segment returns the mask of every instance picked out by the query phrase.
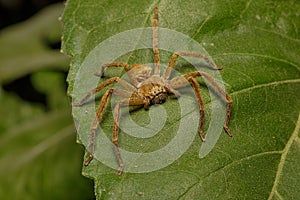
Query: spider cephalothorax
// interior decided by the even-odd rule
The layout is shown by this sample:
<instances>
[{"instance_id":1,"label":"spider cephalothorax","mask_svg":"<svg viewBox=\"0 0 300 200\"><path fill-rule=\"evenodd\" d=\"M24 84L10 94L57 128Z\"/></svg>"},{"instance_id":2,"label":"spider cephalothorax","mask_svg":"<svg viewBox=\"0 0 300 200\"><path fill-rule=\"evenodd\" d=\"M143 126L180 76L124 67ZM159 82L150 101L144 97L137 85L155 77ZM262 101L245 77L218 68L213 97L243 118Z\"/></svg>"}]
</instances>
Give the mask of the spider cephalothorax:
<instances>
[{"instance_id":1,"label":"spider cephalothorax","mask_svg":"<svg viewBox=\"0 0 300 200\"><path fill-rule=\"evenodd\" d=\"M161 77L154 75L153 75L139 84L137 89L137 93L143 96L146 100L146 102L150 102L150 104L160 104L166 101L167 97L168 97L168 93L171 93L170 89L168 87L168 82L164 79Z\"/></svg>"},{"instance_id":2,"label":"spider cephalothorax","mask_svg":"<svg viewBox=\"0 0 300 200\"><path fill-rule=\"evenodd\" d=\"M165 102L170 94L178 97L180 96L179 89L189 84L193 85L199 106L200 113L199 126L199 134L202 140L205 141L205 136L203 132L204 126L204 105L200 91L200 87L195 78L201 76L205 78L227 103L225 125L224 123L224 128L228 135L232 136L228 126L232 102L231 98L226 93L214 80L207 72L196 71L181 75L176 76L170 79L171 73L179 56L189 56L204 59L209 66L215 70L219 70L223 68L215 66L205 55L194 52L174 52L162 76L160 74L160 59L158 45L158 10L156 6L154 13L154 16L152 24L153 32L154 70L148 65L135 64L130 67L129 64L122 62L118 62L108 63L101 66L100 71L95 74L103 78L105 69L109 67L121 67L125 69L130 80L128 82L118 77L113 77L108 79L89 92L80 102L74 102L73 106L82 106L88 99L92 95L105 88L112 83L118 82L122 88L111 88L106 91L102 97L101 102L98 108L95 120L92 122L91 129L89 152L90 152L89 157L85 160L84 165L88 165L91 161L93 157L96 131L99 124L102 118L102 114L110 96L114 93L114 94L123 98L123 99L116 103L114 110L114 125L112 137L112 141L114 145L119 165L118 176L122 173L124 164L119 149L118 138L120 115L120 108L123 106L131 106L142 105L146 108L154 104L161 104Z\"/></svg>"}]
</instances>

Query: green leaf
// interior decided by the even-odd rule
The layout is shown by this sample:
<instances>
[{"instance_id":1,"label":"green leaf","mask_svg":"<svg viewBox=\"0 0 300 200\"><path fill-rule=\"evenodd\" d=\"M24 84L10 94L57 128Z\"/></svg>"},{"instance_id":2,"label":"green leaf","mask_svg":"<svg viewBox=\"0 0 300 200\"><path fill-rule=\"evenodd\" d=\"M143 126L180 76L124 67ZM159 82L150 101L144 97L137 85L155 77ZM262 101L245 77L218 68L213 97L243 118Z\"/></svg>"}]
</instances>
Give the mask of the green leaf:
<instances>
[{"instance_id":1,"label":"green leaf","mask_svg":"<svg viewBox=\"0 0 300 200\"><path fill-rule=\"evenodd\" d=\"M168 166L159 170L146 173L125 173L118 177L115 170L94 159L89 166L83 168L83 174L95 180L95 194L98 199L267 199L295 199L299 197L300 175L300 142L299 135L300 119L299 115L300 101L300 69L299 65L300 29L299 11L300 5L298 1L234 1L230 2L218 1L156 1L100 1L92 0L86 1L68 0L63 17L64 26L63 41L63 51L73 57L68 78L70 95L74 96L76 77L84 60L99 43L110 37L127 30L151 26L154 6L159 5L159 26L184 33L200 43L212 57L217 65L225 66L221 73L227 91L233 100L233 110L230 123L233 138L229 138L224 131L213 150L204 159L199 159L200 140L197 136L187 151L178 159ZM164 147L175 135L181 120L177 100L170 99L163 105L168 117L165 125L157 136L145 139L139 139L120 132L120 148L135 152L150 152ZM87 145L91 122L86 119L90 108L94 109L92 104L86 104L81 109L73 109L75 120L82 121L77 127L79 131L79 140ZM152 62L153 56L150 50L138 50L117 59L130 64ZM146 126L151 122L150 117L163 107L154 107L149 110L134 109L129 116L139 125ZM97 136L103 133L110 137L113 125L113 117L108 105ZM210 121L209 117L212 105L206 85L200 80L206 108L206 130ZM186 62L180 59L176 68L182 73L192 69L185 70ZM106 78L121 74L119 69L109 69L106 73ZM170 58L170 52L161 52L162 63L167 63ZM194 100L193 93L183 93L184 100ZM191 111L185 116L194 116L192 110L198 108L192 103ZM86 77L94 78L92 68ZM86 92L91 88L82 88L82 93ZM127 115L122 116L121 120L127 120ZM118 163L113 156L112 162ZM99 79L100 83L106 79Z\"/></svg>"}]
</instances>

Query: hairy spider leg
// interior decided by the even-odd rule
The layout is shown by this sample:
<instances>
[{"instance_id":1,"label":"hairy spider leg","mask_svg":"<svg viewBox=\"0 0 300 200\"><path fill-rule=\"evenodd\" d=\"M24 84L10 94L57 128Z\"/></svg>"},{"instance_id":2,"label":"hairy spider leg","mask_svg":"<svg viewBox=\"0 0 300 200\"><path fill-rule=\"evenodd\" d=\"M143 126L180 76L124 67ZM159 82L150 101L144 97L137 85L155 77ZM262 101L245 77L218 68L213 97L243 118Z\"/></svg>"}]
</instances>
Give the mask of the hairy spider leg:
<instances>
[{"instance_id":1,"label":"hairy spider leg","mask_svg":"<svg viewBox=\"0 0 300 200\"><path fill-rule=\"evenodd\" d=\"M77 102L73 102L72 105L73 106L80 106L86 103L90 96L98 92L109 85L115 82L121 83L120 84L121 86L125 88L129 91L134 91L136 88L130 84L118 77L113 77L109 79L100 84L95 88L89 91L85 97L83 97L81 101Z\"/></svg>"},{"instance_id":2,"label":"hairy spider leg","mask_svg":"<svg viewBox=\"0 0 300 200\"><path fill-rule=\"evenodd\" d=\"M188 56L197 58L202 59L204 59L207 64L213 69L216 70L220 70L224 67L216 66L203 54L201 54L193 52L175 52L171 57L170 62L169 60L168 66L165 71L164 73L164 77L165 79L169 79L170 76L173 68L174 68L176 62L179 56Z\"/></svg>"},{"instance_id":3,"label":"hairy spider leg","mask_svg":"<svg viewBox=\"0 0 300 200\"><path fill-rule=\"evenodd\" d=\"M199 130L198 128L199 135L202 141L205 141L204 128L205 112L204 103L201 95L200 86L196 80L192 77L185 78L182 74L182 76L177 76L170 80L170 84L173 89L174 87L174 90L179 88L184 87L190 83L191 83L195 92L197 99L199 107L200 112L199 125Z\"/></svg>"},{"instance_id":4,"label":"hairy spider leg","mask_svg":"<svg viewBox=\"0 0 300 200\"><path fill-rule=\"evenodd\" d=\"M200 136L202 141L205 141L204 129L204 125L205 109L203 100L201 95L200 86L198 82L193 78L189 78L188 81L192 84L196 94L197 99L199 106L200 111L199 128L199 134Z\"/></svg>"},{"instance_id":5,"label":"hairy spider leg","mask_svg":"<svg viewBox=\"0 0 300 200\"><path fill-rule=\"evenodd\" d=\"M192 72L183 75L187 80L191 78L195 78L201 76L202 76L211 84L213 88L215 88L218 92L225 100L227 104L226 109L226 115L224 127L225 130L230 137L232 137L232 134L228 126L229 126L230 115L232 107L232 100L228 94L214 81L213 77L208 74L208 73L197 71L193 72Z\"/></svg>"},{"instance_id":6,"label":"hairy spider leg","mask_svg":"<svg viewBox=\"0 0 300 200\"><path fill-rule=\"evenodd\" d=\"M131 73L127 73L128 71L129 72L131 69L128 63L124 62L111 62L113 63L108 63L104 64L100 67L100 71L95 73L96 76L104 77L104 72L106 68L111 67L121 67L125 69L125 70L128 75L129 78L131 82L134 86L137 86L138 84L137 80L133 77L132 77L133 75Z\"/></svg>"},{"instance_id":7,"label":"hairy spider leg","mask_svg":"<svg viewBox=\"0 0 300 200\"><path fill-rule=\"evenodd\" d=\"M107 90L102 97L101 102L97 110L96 116L91 126L90 138L89 147L89 153L90 151L88 158L84 161L84 165L86 166L90 163L93 158L94 151L95 145L95 137L97 128L102 118L102 114L108 101L109 96L114 92L116 95L121 96L125 98L130 98L132 94L132 92L136 90L136 88L130 84L123 80L118 77L113 77L100 84L95 88L89 91L87 95L79 102L73 102L72 105L75 106L82 106L88 100L90 96L98 92L109 85L115 82L121 83L119 84L128 90L129 91L114 88ZM118 155L118 160L119 164L122 163L122 158L120 161ZM119 151L117 146L116 151L117 155Z\"/></svg>"},{"instance_id":8,"label":"hairy spider leg","mask_svg":"<svg viewBox=\"0 0 300 200\"><path fill-rule=\"evenodd\" d=\"M120 106L123 105L128 105L128 101L124 102L122 101L117 103L114 109L114 125L112 137L112 141L114 145L115 151L117 158L119 166L118 173L118 175L122 175L121 174L123 170L124 165L119 148L118 139L119 124L120 120Z\"/></svg>"},{"instance_id":9,"label":"hairy spider leg","mask_svg":"<svg viewBox=\"0 0 300 200\"><path fill-rule=\"evenodd\" d=\"M154 12L154 16L152 22L152 30L153 44L154 62L154 66L155 64L154 71L154 75L160 75L160 58L158 46L158 7L155 7Z\"/></svg>"},{"instance_id":10,"label":"hairy spider leg","mask_svg":"<svg viewBox=\"0 0 300 200\"><path fill-rule=\"evenodd\" d=\"M96 133L98 126L102 119L102 115L105 108L108 102L108 100L112 93L117 94L115 95L121 96L126 98L130 98L131 94L130 92L123 90L114 88L110 88L112 89L107 90L102 97L101 102L97 109L96 116L93 121L91 127L90 133L89 148L89 154L88 158L84 161L84 165L86 166L89 165L89 164L93 158L95 146L95 139Z\"/></svg>"},{"instance_id":11,"label":"hairy spider leg","mask_svg":"<svg viewBox=\"0 0 300 200\"><path fill-rule=\"evenodd\" d=\"M122 100L116 104L115 108L114 109L114 125L112 137L112 141L114 145L115 151L117 158L119 166L118 172L118 176L122 174L124 165L122 157L119 149L118 138L119 132L120 114L120 108L123 106L131 106L144 105L145 103L143 98L138 96L133 95L136 96L133 98L132 96L127 99Z\"/></svg>"},{"instance_id":12,"label":"hairy spider leg","mask_svg":"<svg viewBox=\"0 0 300 200\"><path fill-rule=\"evenodd\" d=\"M75 102L71 105L76 106L82 106L88 100L90 96L98 92L112 83L117 82L123 87L127 89L128 91L116 88L112 88L107 90L102 97L100 105L97 109L96 116L93 121L91 127L90 133L89 150L89 154L88 158L84 161L84 165L87 167L93 158L95 147L95 141L96 131L98 126L102 119L102 114L105 108L112 93L118 96L124 97L125 99L116 104L114 111L114 126L112 138L112 142L113 142L119 166L118 175L122 174L124 164L120 152L118 142L118 136L120 116L120 106L131 105L131 106L138 105L144 105L145 101L143 98L136 94L136 88L130 84L123 80L118 77L113 77L100 84L95 88L88 92L88 94L79 102Z\"/></svg>"},{"instance_id":13,"label":"hairy spider leg","mask_svg":"<svg viewBox=\"0 0 300 200\"><path fill-rule=\"evenodd\" d=\"M96 76L102 77L104 76L104 72L107 67L123 67L127 73L130 69L130 67L128 63L122 62L113 62L111 63L107 63L103 64L100 68L100 71L95 73Z\"/></svg>"}]
</instances>

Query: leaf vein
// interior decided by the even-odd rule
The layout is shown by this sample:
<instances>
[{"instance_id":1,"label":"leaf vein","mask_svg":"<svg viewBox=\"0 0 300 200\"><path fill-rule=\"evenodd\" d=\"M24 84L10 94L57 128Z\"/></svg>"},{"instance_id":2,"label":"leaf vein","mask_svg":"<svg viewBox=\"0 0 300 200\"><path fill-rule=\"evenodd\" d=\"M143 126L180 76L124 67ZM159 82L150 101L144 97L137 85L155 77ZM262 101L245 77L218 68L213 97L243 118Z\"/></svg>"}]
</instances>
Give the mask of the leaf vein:
<instances>
[{"instance_id":1,"label":"leaf vein","mask_svg":"<svg viewBox=\"0 0 300 200\"><path fill-rule=\"evenodd\" d=\"M285 63L291 65L297 69L298 70L300 70L298 65L294 63L290 62L287 60L279 58L277 58L273 56L261 54L254 53L250 53L244 52L245 53L231 52L233 53L228 53L216 54L215 57L220 56L238 55L241 56L250 56L259 57L267 59L269 59Z\"/></svg>"},{"instance_id":2,"label":"leaf vein","mask_svg":"<svg viewBox=\"0 0 300 200\"><path fill-rule=\"evenodd\" d=\"M259 30L274 34L278 35L285 38L286 39L288 39L296 42L300 42L300 40L295 38L293 38L283 34L276 32L268 30L270 29L266 29L259 27L253 27Z\"/></svg>"},{"instance_id":3,"label":"leaf vein","mask_svg":"<svg viewBox=\"0 0 300 200\"><path fill-rule=\"evenodd\" d=\"M293 134L292 132L292 134L285 147L283 150L283 153L280 160L278 167L277 173L275 178L273 187L269 196L268 200L271 200L273 196L277 193L278 193L277 188L278 185L280 180L281 174L282 171L284 166L287 155L291 147L293 142L298 138L297 136L299 132L300 126L300 112L298 118Z\"/></svg>"},{"instance_id":4,"label":"leaf vein","mask_svg":"<svg viewBox=\"0 0 300 200\"><path fill-rule=\"evenodd\" d=\"M245 8L241 11L240 17L242 20L242 17L246 11L247 11L249 7L252 2L252 0L249 0L246 4Z\"/></svg>"},{"instance_id":5,"label":"leaf vein","mask_svg":"<svg viewBox=\"0 0 300 200\"><path fill-rule=\"evenodd\" d=\"M252 90L255 89L259 88L272 86L281 84L294 83L299 83L300 81L300 79L287 79L289 80L276 81L268 83L262 84L257 85L253 86L237 91L231 93L231 95L236 95L238 94L247 92Z\"/></svg>"},{"instance_id":6,"label":"leaf vein","mask_svg":"<svg viewBox=\"0 0 300 200\"><path fill-rule=\"evenodd\" d=\"M194 187L203 183L203 182L214 174L220 171L221 170L225 170L223 169L228 168L234 165L239 164L244 161L261 156L275 154L281 154L284 152L282 151L267 151L269 152L264 152L251 155L244 157L238 160L233 161L227 164L222 167L221 167L210 173L198 182L199 183L194 184L190 187L188 189L185 193L180 196L181 197ZM179 197L178 199L180 199Z\"/></svg>"},{"instance_id":7,"label":"leaf vein","mask_svg":"<svg viewBox=\"0 0 300 200\"><path fill-rule=\"evenodd\" d=\"M239 164L244 161L261 156L275 154L282 154L282 151L267 151L269 152L264 152L251 155L244 157L238 160L233 161L221 167L210 173L206 176L200 181L199 180L199 184L203 182L203 181L221 170L223 170L237 164Z\"/></svg>"}]
</instances>

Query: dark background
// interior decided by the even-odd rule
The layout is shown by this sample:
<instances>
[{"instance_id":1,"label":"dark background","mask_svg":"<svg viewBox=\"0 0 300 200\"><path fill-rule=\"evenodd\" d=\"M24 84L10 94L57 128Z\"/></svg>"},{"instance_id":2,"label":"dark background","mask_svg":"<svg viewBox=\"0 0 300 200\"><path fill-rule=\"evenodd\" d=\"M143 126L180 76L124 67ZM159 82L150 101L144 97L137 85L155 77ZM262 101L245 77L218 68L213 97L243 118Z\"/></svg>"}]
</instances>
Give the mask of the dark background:
<instances>
[{"instance_id":1,"label":"dark background","mask_svg":"<svg viewBox=\"0 0 300 200\"><path fill-rule=\"evenodd\" d=\"M64 67L50 66L42 67L17 75L13 78L6 79L3 74L0 84L0 140L1 144L0 151L0 168L2 172L0 176L0 199L95 199L94 192L93 181L81 175L81 171L84 148L80 145L76 143L76 133L71 116L71 108L69 100L66 93L67 86L66 79L68 71L68 64ZM63 3L63 1L57 0L0 0L0 38L2 42L6 40L9 31L19 25L25 22L46 7L59 2ZM22 162L22 158L26 158L27 152L34 152L33 150L46 147L42 145L46 141L51 141L59 131L65 129L65 127L72 127L68 129L71 133L61 138L61 141L47 149L27 163ZM59 52L61 46L60 35L58 39L41 41L45 47L53 52ZM59 116L53 126L59 128L51 133L51 123L46 123L45 127L36 127L35 123L48 116ZM5 50L6 46L1 45L4 53L0 62L0 69L5 72L7 67L5 63L11 59L6 57ZM9 44L11 50L14 48L17 50L22 48L15 44ZM41 77L45 77L45 83L39 79L40 85L36 85L36 81ZM22 63L16 63L17 69L22 69ZM31 127L32 131L26 131L26 123ZM21 163L22 168L14 170L14 167ZM59 115L60 110L65 110L64 115L60 116ZM31 50L29 45L25 50L26 52ZM11 60L15 59L20 55L16 54ZM14 161L7 164L7 160ZM48 89L44 92L42 88ZM46 82L49 80L54 82ZM21 131L18 131L19 126ZM39 130L45 130L45 132Z\"/></svg>"}]
</instances>

